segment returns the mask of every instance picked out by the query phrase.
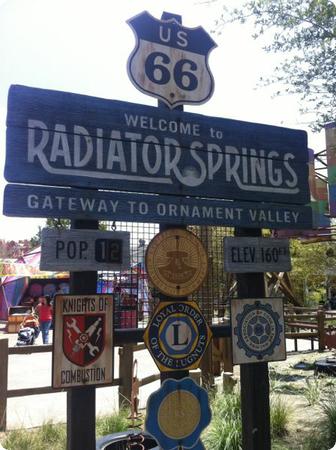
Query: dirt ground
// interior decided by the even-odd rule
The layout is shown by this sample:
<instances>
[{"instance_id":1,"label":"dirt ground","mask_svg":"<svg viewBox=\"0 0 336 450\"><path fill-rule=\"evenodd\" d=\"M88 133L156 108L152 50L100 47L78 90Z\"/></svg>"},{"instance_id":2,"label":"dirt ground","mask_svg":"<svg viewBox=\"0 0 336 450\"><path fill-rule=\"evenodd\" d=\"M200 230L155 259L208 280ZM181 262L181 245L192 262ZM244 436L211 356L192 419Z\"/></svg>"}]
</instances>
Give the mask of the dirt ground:
<instances>
[{"instance_id":1,"label":"dirt ground","mask_svg":"<svg viewBox=\"0 0 336 450\"><path fill-rule=\"evenodd\" d=\"M274 398L279 398L284 401L289 409L290 417L288 429L288 435L283 441L288 444L288 449L303 450L307 448L307 438L321 429L320 424L321 420L324 415L321 405L321 401L330 401L330 395L333 395L336 390L336 376L328 375L320 373L316 373L314 369L314 362L326 358L335 357L335 352L327 351L320 353L317 351L307 351L303 352L288 354L285 361L269 363L270 373L271 402Z\"/></svg>"}]
</instances>

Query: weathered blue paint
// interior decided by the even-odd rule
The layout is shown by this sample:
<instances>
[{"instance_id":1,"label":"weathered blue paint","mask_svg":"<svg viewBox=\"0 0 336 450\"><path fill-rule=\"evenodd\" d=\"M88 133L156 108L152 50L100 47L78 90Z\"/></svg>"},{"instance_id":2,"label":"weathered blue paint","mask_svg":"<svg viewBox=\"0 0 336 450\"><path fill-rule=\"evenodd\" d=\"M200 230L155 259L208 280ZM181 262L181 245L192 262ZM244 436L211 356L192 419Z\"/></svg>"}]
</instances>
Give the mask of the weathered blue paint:
<instances>
[{"instance_id":1,"label":"weathered blue paint","mask_svg":"<svg viewBox=\"0 0 336 450\"><path fill-rule=\"evenodd\" d=\"M4 214L9 216L22 217L60 217L74 219L118 220L123 221L205 225L281 229L310 229L312 225L312 213L310 207L302 206L266 204L247 202L235 202L197 198L186 198L174 196L160 195L96 191L91 190L8 184L5 189L4 198Z\"/></svg>"},{"instance_id":2,"label":"weathered blue paint","mask_svg":"<svg viewBox=\"0 0 336 450\"><path fill-rule=\"evenodd\" d=\"M307 137L304 131L205 116L68 93L17 86L12 86L9 93L7 127L7 143L5 176L8 181L32 184L54 185L188 196L292 204L305 204L309 202Z\"/></svg>"},{"instance_id":3,"label":"weathered blue paint","mask_svg":"<svg viewBox=\"0 0 336 450\"><path fill-rule=\"evenodd\" d=\"M184 104L202 104L209 100L214 90L214 80L208 64L208 57L210 52L216 45L212 38L202 27L190 28L182 26L180 16L164 13L160 21L145 11L127 21L134 31L136 39L136 45L128 61L127 65L129 77L135 87L145 94L150 95L162 101L171 109Z\"/></svg>"}]
</instances>

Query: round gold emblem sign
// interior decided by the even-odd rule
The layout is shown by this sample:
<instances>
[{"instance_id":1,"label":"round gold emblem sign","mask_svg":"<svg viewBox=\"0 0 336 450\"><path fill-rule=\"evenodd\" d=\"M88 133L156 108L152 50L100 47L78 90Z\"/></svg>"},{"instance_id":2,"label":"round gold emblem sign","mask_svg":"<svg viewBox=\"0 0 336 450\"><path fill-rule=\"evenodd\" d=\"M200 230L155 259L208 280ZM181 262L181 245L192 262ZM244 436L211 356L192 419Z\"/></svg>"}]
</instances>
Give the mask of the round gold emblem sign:
<instances>
[{"instance_id":1,"label":"round gold emblem sign","mask_svg":"<svg viewBox=\"0 0 336 450\"><path fill-rule=\"evenodd\" d=\"M181 297L186 296L197 290L205 279L208 265L206 252L200 240L192 233L183 229L170 229L156 235L149 244L146 253L146 266L149 279L159 291L169 296L176 297Z\"/></svg>"}]
</instances>

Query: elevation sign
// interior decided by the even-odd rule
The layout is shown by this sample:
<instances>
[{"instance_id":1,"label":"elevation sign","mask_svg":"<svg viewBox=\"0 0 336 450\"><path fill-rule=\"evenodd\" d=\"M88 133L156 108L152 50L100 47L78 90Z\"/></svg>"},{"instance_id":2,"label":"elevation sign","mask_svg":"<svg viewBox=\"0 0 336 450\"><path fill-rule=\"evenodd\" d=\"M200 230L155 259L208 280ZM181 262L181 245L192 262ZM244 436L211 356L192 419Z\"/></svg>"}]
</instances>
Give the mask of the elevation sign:
<instances>
[{"instance_id":1,"label":"elevation sign","mask_svg":"<svg viewBox=\"0 0 336 450\"><path fill-rule=\"evenodd\" d=\"M307 133L303 131L198 115L189 113L165 110L152 107L61 92L16 86L12 86L9 92L8 105L5 177L10 182L77 187L175 195L293 204L305 204L309 202Z\"/></svg>"}]
</instances>

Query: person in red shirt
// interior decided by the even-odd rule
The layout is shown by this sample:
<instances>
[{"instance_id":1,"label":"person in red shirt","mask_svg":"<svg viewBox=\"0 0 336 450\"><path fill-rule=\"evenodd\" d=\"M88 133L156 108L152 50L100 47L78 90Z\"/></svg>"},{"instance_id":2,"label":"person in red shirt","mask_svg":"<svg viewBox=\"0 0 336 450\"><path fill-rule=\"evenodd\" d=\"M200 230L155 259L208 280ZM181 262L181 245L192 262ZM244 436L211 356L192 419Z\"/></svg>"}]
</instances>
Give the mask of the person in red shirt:
<instances>
[{"instance_id":1,"label":"person in red shirt","mask_svg":"<svg viewBox=\"0 0 336 450\"><path fill-rule=\"evenodd\" d=\"M49 331L51 326L53 313L52 305L50 296L46 295L47 296L40 296L38 300L39 302L36 308L36 310L39 316L40 327L42 335L43 344L49 344Z\"/></svg>"}]
</instances>

